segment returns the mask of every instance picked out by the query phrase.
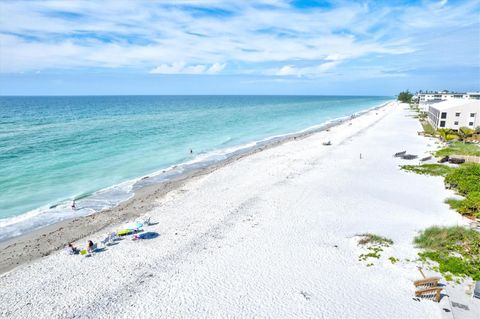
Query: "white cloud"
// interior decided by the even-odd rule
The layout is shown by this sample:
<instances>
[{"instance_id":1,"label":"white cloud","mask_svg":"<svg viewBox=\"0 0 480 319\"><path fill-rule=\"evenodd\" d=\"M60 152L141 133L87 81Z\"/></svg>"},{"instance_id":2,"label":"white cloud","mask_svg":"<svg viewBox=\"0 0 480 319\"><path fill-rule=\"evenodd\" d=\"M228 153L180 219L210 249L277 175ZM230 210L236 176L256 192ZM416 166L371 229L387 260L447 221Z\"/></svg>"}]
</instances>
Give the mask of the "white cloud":
<instances>
[{"instance_id":1,"label":"white cloud","mask_svg":"<svg viewBox=\"0 0 480 319\"><path fill-rule=\"evenodd\" d=\"M406 55L423 49L430 39L421 32L430 32L444 35L441 31L478 23L478 4L468 2L452 5L444 1L440 7L437 2L404 7L380 6L343 2L339 2L327 9L293 10L290 1L275 0L251 1L238 0L176 1L66 1L0 2L0 73L75 68L131 68L145 72L168 74L216 74L224 70L226 62L229 66L229 73L244 73L247 68L251 73L299 76L316 76L330 72L345 62L376 55L395 56ZM476 56L465 59L449 59L470 65ZM432 57L414 62L420 64L435 63ZM274 71L272 65L284 65ZM474 34L468 45L474 45Z\"/></svg>"},{"instance_id":2,"label":"white cloud","mask_svg":"<svg viewBox=\"0 0 480 319\"><path fill-rule=\"evenodd\" d=\"M215 63L211 65L206 71L207 74L215 74L220 72L225 68L226 64Z\"/></svg>"},{"instance_id":3,"label":"white cloud","mask_svg":"<svg viewBox=\"0 0 480 319\"><path fill-rule=\"evenodd\" d=\"M304 67L296 67L292 65L288 65L284 66L279 69L270 70L266 73L270 75L283 76L294 76L301 77L305 76L310 77L315 77L320 76L327 73L328 71L332 69L340 63L340 61L329 61L322 64Z\"/></svg>"},{"instance_id":4,"label":"white cloud","mask_svg":"<svg viewBox=\"0 0 480 319\"><path fill-rule=\"evenodd\" d=\"M226 64L215 63L211 65L203 65L199 64L195 65L188 65L184 62L177 62L170 64L162 64L155 68L148 73L155 74L215 74L220 72L224 69Z\"/></svg>"},{"instance_id":5,"label":"white cloud","mask_svg":"<svg viewBox=\"0 0 480 319\"><path fill-rule=\"evenodd\" d=\"M290 65L287 65L282 67L276 71L271 72L275 75L282 76L291 76L293 75L298 76L298 71L294 66Z\"/></svg>"}]
</instances>

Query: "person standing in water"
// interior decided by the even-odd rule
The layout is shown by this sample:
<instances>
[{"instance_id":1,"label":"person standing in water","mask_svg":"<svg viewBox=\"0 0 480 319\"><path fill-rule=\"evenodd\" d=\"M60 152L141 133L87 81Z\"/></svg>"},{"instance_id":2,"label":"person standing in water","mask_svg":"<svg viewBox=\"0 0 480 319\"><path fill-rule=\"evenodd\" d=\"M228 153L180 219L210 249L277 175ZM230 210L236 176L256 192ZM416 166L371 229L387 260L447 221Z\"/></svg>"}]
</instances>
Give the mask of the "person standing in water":
<instances>
[{"instance_id":1,"label":"person standing in water","mask_svg":"<svg viewBox=\"0 0 480 319\"><path fill-rule=\"evenodd\" d=\"M190 150L190 154L193 154L193 150L191 148Z\"/></svg>"},{"instance_id":2,"label":"person standing in water","mask_svg":"<svg viewBox=\"0 0 480 319\"><path fill-rule=\"evenodd\" d=\"M75 198L74 200L73 198L71 205L72 210L75 210L76 208Z\"/></svg>"}]
</instances>

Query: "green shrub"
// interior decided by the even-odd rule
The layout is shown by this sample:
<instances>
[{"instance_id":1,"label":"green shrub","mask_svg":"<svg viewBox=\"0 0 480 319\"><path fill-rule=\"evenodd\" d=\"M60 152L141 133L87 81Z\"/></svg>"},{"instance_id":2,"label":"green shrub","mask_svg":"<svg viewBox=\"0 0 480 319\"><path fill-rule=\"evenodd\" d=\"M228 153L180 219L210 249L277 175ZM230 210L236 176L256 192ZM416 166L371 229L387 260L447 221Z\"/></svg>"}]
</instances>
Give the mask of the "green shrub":
<instances>
[{"instance_id":1,"label":"green shrub","mask_svg":"<svg viewBox=\"0 0 480 319\"><path fill-rule=\"evenodd\" d=\"M463 215L469 215L475 217L480 218L480 192L471 192L466 195L465 199L447 199L447 203L449 204L451 208L457 211Z\"/></svg>"},{"instance_id":2,"label":"green shrub","mask_svg":"<svg viewBox=\"0 0 480 319\"><path fill-rule=\"evenodd\" d=\"M456 189L460 193L465 195L470 192L480 192L480 164L472 163L468 163L460 166L454 169L447 173L445 177L445 183Z\"/></svg>"},{"instance_id":3,"label":"green shrub","mask_svg":"<svg viewBox=\"0 0 480 319\"><path fill-rule=\"evenodd\" d=\"M379 259L383 251L382 247L388 247L393 244L393 240L377 235L369 233L363 233L365 234L356 235L362 237L358 242L358 244L363 246L367 245L367 252L359 255L359 261L366 261L371 258ZM373 264L367 264L367 266L373 266Z\"/></svg>"},{"instance_id":4,"label":"green shrub","mask_svg":"<svg viewBox=\"0 0 480 319\"><path fill-rule=\"evenodd\" d=\"M439 150L435 152L435 156L440 157L454 155L467 155L480 156L480 146L477 145L472 143L453 142L452 144L445 148Z\"/></svg>"},{"instance_id":5,"label":"green shrub","mask_svg":"<svg viewBox=\"0 0 480 319\"><path fill-rule=\"evenodd\" d=\"M420 248L425 249L418 255L423 259L429 259L438 263L438 270L443 274L449 273L458 276L468 276L475 280L480 280L480 233L474 230L458 226L452 227L439 227L435 226L427 229L414 239L415 244Z\"/></svg>"},{"instance_id":6,"label":"green shrub","mask_svg":"<svg viewBox=\"0 0 480 319\"><path fill-rule=\"evenodd\" d=\"M377 245L387 247L393 244L393 240L377 235L369 233L363 233L365 234L356 235L362 237L358 242L359 245L368 245L366 244Z\"/></svg>"}]
</instances>

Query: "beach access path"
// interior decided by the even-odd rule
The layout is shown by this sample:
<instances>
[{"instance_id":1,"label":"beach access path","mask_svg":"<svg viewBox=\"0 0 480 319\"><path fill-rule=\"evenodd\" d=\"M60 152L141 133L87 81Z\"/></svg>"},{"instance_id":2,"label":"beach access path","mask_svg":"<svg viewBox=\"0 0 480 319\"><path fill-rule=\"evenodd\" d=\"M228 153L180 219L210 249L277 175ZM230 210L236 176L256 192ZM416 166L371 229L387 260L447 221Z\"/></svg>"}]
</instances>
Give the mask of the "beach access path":
<instances>
[{"instance_id":1,"label":"beach access path","mask_svg":"<svg viewBox=\"0 0 480 319\"><path fill-rule=\"evenodd\" d=\"M450 210L443 200L454 193L444 188L442 178L417 175L399 170L399 165L412 162L392 157L394 153L405 150L420 157L436 147L434 141L417 135L420 125L411 115L405 105L393 103L379 110L374 110L330 129L253 154L203 176L193 179L154 202L149 213L156 224L146 227L146 231L159 233L155 239L135 241L124 239L89 258L68 255L63 250L16 268L0 277L0 318L328 318L442 318L442 308L431 300L414 301L413 280L421 279L415 263L407 261L416 259L417 251L411 242L418 231L433 225L454 225L467 223L458 214ZM357 245L357 235L368 232L391 238L395 244L384 249L379 260L359 261L359 255L366 250ZM76 243L83 246L87 239L100 240L103 234L97 234ZM399 258L394 265L387 257ZM119 225L112 225L109 230L119 229ZM321 144L331 140L331 147Z\"/></svg>"}]
</instances>

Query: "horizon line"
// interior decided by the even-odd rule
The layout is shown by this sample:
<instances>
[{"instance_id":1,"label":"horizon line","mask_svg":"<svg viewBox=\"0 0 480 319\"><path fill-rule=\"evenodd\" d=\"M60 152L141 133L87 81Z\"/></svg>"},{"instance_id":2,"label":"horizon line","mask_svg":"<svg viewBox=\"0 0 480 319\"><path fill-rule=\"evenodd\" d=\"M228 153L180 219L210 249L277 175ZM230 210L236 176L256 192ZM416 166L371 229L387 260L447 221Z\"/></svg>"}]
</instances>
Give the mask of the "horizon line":
<instances>
[{"instance_id":1,"label":"horizon line","mask_svg":"<svg viewBox=\"0 0 480 319\"><path fill-rule=\"evenodd\" d=\"M309 96L313 97L326 96L340 96L363 97L394 97L399 94L391 95L374 95L368 94L364 95L360 94L82 94L62 95L56 94L34 95L4 95L0 94L0 98L3 97L82 97L119 96Z\"/></svg>"}]
</instances>

